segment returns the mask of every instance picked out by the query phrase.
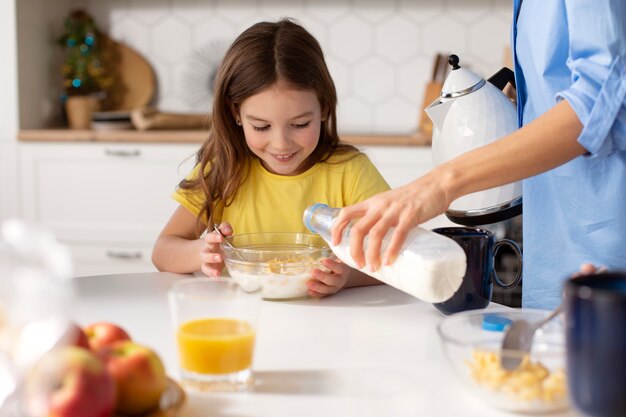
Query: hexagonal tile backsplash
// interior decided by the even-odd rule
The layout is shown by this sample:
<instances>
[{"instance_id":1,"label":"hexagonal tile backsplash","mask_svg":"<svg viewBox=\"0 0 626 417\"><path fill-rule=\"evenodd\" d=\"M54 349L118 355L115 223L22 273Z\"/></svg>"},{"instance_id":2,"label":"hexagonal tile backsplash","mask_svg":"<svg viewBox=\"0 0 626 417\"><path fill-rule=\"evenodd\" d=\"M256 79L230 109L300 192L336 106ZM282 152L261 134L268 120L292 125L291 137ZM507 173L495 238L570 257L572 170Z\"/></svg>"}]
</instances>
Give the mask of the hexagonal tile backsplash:
<instances>
[{"instance_id":1,"label":"hexagonal tile backsplash","mask_svg":"<svg viewBox=\"0 0 626 417\"><path fill-rule=\"evenodd\" d=\"M433 60L436 53L455 53L461 57L461 63L488 77L502 66L504 49L509 43L509 34L512 11L510 0L118 0L114 1L86 0L85 5L101 27L115 38L133 47L151 62L158 78L158 93L154 105L162 110L184 112L206 111L210 103L211 91L210 80L226 47L241 31L260 20L275 20L284 16L294 17L315 36L322 46L339 94L338 126L341 133L388 134L411 134L416 130L426 84L431 78Z\"/></svg>"}]
</instances>

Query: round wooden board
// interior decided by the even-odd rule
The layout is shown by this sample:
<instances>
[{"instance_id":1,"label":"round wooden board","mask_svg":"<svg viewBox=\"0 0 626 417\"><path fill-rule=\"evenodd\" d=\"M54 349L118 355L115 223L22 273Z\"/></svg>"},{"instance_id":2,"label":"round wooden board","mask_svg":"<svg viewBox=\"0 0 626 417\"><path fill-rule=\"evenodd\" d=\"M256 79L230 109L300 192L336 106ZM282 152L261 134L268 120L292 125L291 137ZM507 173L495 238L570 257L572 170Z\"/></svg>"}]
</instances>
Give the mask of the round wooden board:
<instances>
[{"instance_id":1,"label":"round wooden board","mask_svg":"<svg viewBox=\"0 0 626 417\"><path fill-rule=\"evenodd\" d=\"M166 387L161 397L159 407L158 409L151 412L133 417L177 417L186 399L186 394L182 387L174 380L168 377ZM128 417L122 414L116 414L112 417Z\"/></svg>"},{"instance_id":2,"label":"round wooden board","mask_svg":"<svg viewBox=\"0 0 626 417\"><path fill-rule=\"evenodd\" d=\"M109 93L110 97L108 101L109 105L106 110L113 111L129 111L147 106L150 102L155 94L156 82L156 78L153 70L149 62L135 50L127 45L105 37L102 42L102 46L107 56L115 63L114 68L116 72L116 81Z\"/></svg>"}]
</instances>

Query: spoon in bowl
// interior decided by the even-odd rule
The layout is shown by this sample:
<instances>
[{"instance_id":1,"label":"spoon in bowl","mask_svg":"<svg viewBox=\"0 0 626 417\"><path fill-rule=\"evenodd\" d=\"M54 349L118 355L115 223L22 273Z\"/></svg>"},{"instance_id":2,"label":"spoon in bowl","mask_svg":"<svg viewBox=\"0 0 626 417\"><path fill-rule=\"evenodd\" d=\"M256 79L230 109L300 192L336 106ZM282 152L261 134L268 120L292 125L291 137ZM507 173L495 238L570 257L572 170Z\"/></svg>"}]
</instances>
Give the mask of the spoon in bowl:
<instances>
[{"instance_id":1,"label":"spoon in bowl","mask_svg":"<svg viewBox=\"0 0 626 417\"><path fill-rule=\"evenodd\" d=\"M505 333L502 344L502 353L507 352L515 352L515 355L506 354L500 354L500 360L502 368L509 371L516 369L520 364L524 356L530 352L532 344L532 340L536 331L559 314L563 310L563 305L559 305L556 309L543 319L534 323L530 323L526 320L520 319L513 321L508 327Z\"/></svg>"},{"instance_id":2,"label":"spoon in bowl","mask_svg":"<svg viewBox=\"0 0 626 417\"><path fill-rule=\"evenodd\" d=\"M243 256L237 248L237 247L233 245L229 237L223 234L220 230L218 224L214 224L213 226L214 230L218 232L222 237L222 241L232 250L239 259L245 262L251 262Z\"/></svg>"},{"instance_id":3,"label":"spoon in bowl","mask_svg":"<svg viewBox=\"0 0 626 417\"><path fill-rule=\"evenodd\" d=\"M216 231L222 236L223 240L226 244L228 246L232 249L234 250L236 249L234 245L233 245L228 237L221 232L218 225L216 224L213 225L215 231Z\"/></svg>"}]
</instances>

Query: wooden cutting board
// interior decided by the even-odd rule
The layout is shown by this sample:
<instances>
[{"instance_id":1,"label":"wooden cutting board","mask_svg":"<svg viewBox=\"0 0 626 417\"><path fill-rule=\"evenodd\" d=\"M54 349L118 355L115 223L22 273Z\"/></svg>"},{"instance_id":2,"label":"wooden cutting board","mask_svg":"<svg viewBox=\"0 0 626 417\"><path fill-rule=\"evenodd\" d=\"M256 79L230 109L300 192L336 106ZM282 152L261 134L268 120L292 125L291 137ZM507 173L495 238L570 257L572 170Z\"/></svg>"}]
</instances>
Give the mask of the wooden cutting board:
<instances>
[{"instance_id":1,"label":"wooden cutting board","mask_svg":"<svg viewBox=\"0 0 626 417\"><path fill-rule=\"evenodd\" d=\"M112 68L116 71L115 77L116 81L109 92L109 96L106 101L106 110L113 111L129 111L147 106L151 101L155 94L156 82L156 78L153 70L150 64L144 57L131 47L120 42L115 41L107 37L103 37L101 45L108 60L114 63Z\"/></svg>"}]
</instances>

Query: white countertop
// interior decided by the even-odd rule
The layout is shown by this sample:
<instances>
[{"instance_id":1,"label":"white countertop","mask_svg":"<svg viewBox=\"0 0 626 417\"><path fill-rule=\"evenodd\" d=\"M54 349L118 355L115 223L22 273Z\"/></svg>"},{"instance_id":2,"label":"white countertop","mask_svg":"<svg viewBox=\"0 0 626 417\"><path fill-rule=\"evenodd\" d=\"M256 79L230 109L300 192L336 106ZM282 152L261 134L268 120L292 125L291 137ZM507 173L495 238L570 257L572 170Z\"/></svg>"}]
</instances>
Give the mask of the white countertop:
<instances>
[{"instance_id":1,"label":"white countertop","mask_svg":"<svg viewBox=\"0 0 626 417\"><path fill-rule=\"evenodd\" d=\"M389 286L379 286L348 289L325 299L282 302L263 301L254 361L256 383L253 390L241 393L190 393L180 417L197 416L226 417L287 416L291 417L346 416L368 417L435 416L492 417L516 415L498 411L482 403L463 387L447 364L435 326L444 317L432 305L420 301ZM137 342L149 346L159 353L170 376L178 378L176 350L165 291L170 283L184 276L166 273L143 273L76 278L77 298L69 308L69 316L83 326L93 321L110 321L123 325ZM580 416L571 410L558 416Z\"/></svg>"}]
</instances>

